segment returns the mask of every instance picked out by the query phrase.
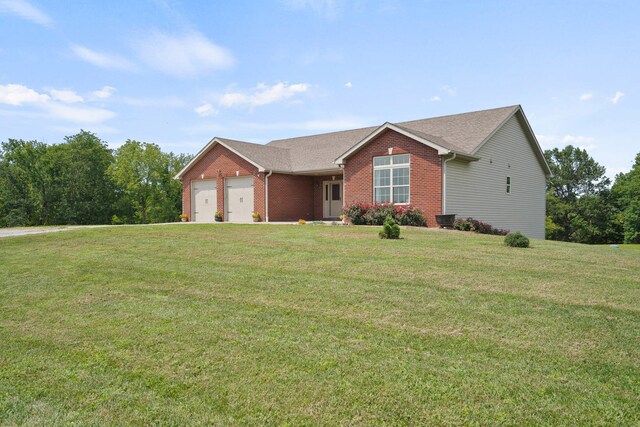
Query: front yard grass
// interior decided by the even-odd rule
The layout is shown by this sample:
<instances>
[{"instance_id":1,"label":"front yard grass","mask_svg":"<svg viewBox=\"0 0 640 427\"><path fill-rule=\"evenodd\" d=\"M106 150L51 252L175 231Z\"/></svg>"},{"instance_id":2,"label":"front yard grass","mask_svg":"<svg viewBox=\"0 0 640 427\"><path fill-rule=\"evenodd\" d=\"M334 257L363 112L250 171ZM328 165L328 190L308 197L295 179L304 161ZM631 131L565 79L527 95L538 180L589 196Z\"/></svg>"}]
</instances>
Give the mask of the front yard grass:
<instances>
[{"instance_id":1,"label":"front yard grass","mask_svg":"<svg viewBox=\"0 0 640 427\"><path fill-rule=\"evenodd\" d=\"M97 228L0 239L0 425L31 425L207 425L359 425L490 424L637 425L640 421L640 260L637 251L532 240L532 249L505 248L500 237L419 229L402 229L402 240L379 240L377 228L355 227L211 224L207 225Z\"/></svg>"}]
</instances>

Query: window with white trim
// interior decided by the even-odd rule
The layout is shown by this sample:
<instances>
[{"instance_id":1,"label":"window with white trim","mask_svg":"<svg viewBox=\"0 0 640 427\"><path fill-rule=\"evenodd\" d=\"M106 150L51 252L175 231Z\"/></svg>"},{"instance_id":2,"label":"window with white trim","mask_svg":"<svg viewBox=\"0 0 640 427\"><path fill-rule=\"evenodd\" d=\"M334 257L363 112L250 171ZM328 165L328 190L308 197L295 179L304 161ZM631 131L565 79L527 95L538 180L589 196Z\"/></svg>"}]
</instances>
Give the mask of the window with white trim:
<instances>
[{"instance_id":1,"label":"window with white trim","mask_svg":"<svg viewBox=\"0 0 640 427\"><path fill-rule=\"evenodd\" d=\"M508 176L506 178L506 192L507 194L511 194L511 178L512 177Z\"/></svg>"},{"instance_id":2,"label":"window with white trim","mask_svg":"<svg viewBox=\"0 0 640 427\"><path fill-rule=\"evenodd\" d=\"M373 158L373 200L377 203L388 203L392 202L398 204L409 203L410 154L399 154L397 155L381 156Z\"/></svg>"}]
</instances>

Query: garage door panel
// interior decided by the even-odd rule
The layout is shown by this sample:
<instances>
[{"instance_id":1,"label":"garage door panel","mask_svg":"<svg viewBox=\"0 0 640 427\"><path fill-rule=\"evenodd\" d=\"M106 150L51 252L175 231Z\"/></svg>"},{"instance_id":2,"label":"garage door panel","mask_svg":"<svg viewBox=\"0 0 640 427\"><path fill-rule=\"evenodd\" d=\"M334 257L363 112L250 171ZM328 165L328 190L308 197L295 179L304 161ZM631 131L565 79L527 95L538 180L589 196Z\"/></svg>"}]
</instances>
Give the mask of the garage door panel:
<instances>
[{"instance_id":1,"label":"garage door panel","mask_svg":"<svg viewBox=\"0 0 640 427\"><path fill-rule=\"evenodd\" d=\"M234 222L252 222L252 216L254 204L254 183L253 176L227 178L225 181L225 195L226 217L227 221Z\"/></svg>"},{"instance_id":2,"label":"garage door panel","mask_svg":"<svg viewBox=\"0 0 640 427\"><path fill-rule=\"evenodd\" d=\"M191 220L194 222L213 222L215 213L217 209L217 180L198 180L196 181L192 181L192 191L193 197L192 216Z\"/></svg>"}]
</instances>

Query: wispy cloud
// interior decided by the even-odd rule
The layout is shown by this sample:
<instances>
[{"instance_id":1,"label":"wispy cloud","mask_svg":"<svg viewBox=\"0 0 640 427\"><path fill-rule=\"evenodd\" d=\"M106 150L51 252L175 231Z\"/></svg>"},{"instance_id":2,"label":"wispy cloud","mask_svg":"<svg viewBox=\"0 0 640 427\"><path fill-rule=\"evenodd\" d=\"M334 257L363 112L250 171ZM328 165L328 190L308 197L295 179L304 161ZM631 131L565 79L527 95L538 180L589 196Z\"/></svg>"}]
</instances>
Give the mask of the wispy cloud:
<instances>
[{"instance_id":1,"label":"wispy cloud","mask_svg":"<svg viewBox=\"0 0 640 427\"><path fill-rule=\"evenodd\" d=\"M115 117L115 112L102 108L97 108L83 105L73 106L66 104L77 102L84 99L71 90L57 90L53 89L49 91L51 96L36 91L23 85L15 84L9 84L7 85L0 85L0 104L5 104L17 107L25 108L29 106L35 107L43 113L45 118L55 119L78 123L100 123Z\"/></svg>"},{"instance_id":2,"label":"wispy cloud","mask_svg":"<svg viewBox=\"0 0 640 427\"><path fill-rule=\"evenodd\" d=\"M281 82L271 86L261 83L251 90L247 92L229 92L223 95L220 100L220 106L228 108L238 106L245 106L256 107L278 102L289 99L297 95L308 91L310 86L305 83L290 84Z\"/></svg>"},{"instance_id":3,"label":"wispy cloud","mask_svg":"<svg viewBox=\"0 0 640 427\"><path fill-rule=\"evenodd\" d=\"M37 24L47 27L51 27L54 21L44 12L31 4L25 0L0 0L0 13L6 13L13 14Z\"/></svg>"},{"instance_id":4,"label":"wispy cloud","mask_svg":"<svg viewBox=\"0 0 640 427\"><path fill-rule=\"evenodd\" d=\"M110 69L128 70L129 71L135 70L135 65L130 61L119 55L99 52L80 45L72 45L71 48L74 54L79 58L93 65L101 68Z\"/></svg>"},{"instance_id":5,"label":"wispy cloud","mask_svg":"<svg viewBox=\"0 0 640 427\"><path fill-rule=\"evenodd\" d=\"M245 129L264 131L265 130L281 130L304 131L336 131L348 129L362 128L371 125L370 121L360 118L348 118L330 119L322 119L297 122L280 122L258 123L241 122L235 125Z\"/></svg>"},{"instance_id":6,"label":"wispy cloud","mask_svg":"<svg viewBox=\"0 0 640 427\"><path fill-rule=\"evenodd\" d=\"M205 103L193 110L201 117L215 116L218 114L218 110L213 107L210 103Z\"/></svg>"},{"instance_id":7,"label":"wispy cloud","mask_svg":"<svg viewBox=\"0 0 640 427\"><path fill-rule=\"evenodd\" d=\"M91 93L92 96L99 99L107 99L111 97L116 90L114 87L108 86L104 86L103 88L92 92Z\"/></svg>"},{"instance_id":8,"label":"wispy cloud","mask_svg":"<svg viewBox=\"0 0 640 427\"><path fill-rule=\"evenodd\" d=\"M15 106L20 106L26 104L40 104L46 102L51 98L48 95L39 93L23 85L17 84L9 84L5 85L0 85L0 104L5 104Z\"/></svg>"},{"instance_id":9,"label":"wispy cloud","mask_svg":"<svg viewBox=\"0 0 640 427\"><path fill-rule=\"evenodd\" d=\"M452 96L456 96L457 94L457 88L448 85L445 85L441 86L440 90L446 93L447 95Z\"/></svg>"},{"instance_id":10,"label":"wispy cloud","mask_svg":"<svg viewBox=\"0 0 640 427\"><path fill-rule=\"evenodd\" d=\"M625 95L623 92L617 91L616 91L615 95L609 100L614 104L618 104L620 101Z\"/></svg>"},{"instance_id":11,"label":"wispy cloud","mask_svg":"<svg viewBox=\"0 0 640 427\"><path fill-rule=\"evenodd\" d=\"M589 136L567 134L563 136L553 135L544 135L538 134L536 137L544 149L568 145L573 145L591 152L596 149L597 145L593 143L596 138Z\"/></svg>"},{"instance_id":12,"label":"wispy cloud","mask_svg":"<svg viewBox=\"0 0 640 427\"><path fill-rule=\"evenodd\" d=\"M48 91L51 95L52 99L66 103L81 103L85 101L82 96L78 95L75 91L71 90L62 90L52 89Z\"/></svg>"},{"instance_id":13,"label":"wispy cloud","mask_svg":"<svg viewBox=\"0 0 640 427\"><path fill-rule=\"evenodd\" d=\"M593 97L593 93L584 93L580 95L579 100L582 101L588 101L592 99Z\"/></svg>"},{"instance_id":14,"label":"wispy cloud","mask_svg":"<svg viewBox=\"0 0 640 427\"><path fill-rule=\"evenodd\" d=\"M290 9L295 10L310 10L320 16L328 18L335 18L339 13L342 3L340 0L283 0L283 4Z\"/></svg>"},{"instance_id":15,"label":"wispy cloud","mask_svg":"<svg viewBox=\"0 0 640 427\"><path fill-rule=\"evenodd\" d=\"M226 49L217 45L210 41L202 34L195 32L179 35L169 34L158 31L153 31L134 43L134 48L142 60L149 66L168 75L183 78L193 77L207 73L213 70L229 68L234 64L235 60L232 54Z\"/></svg>"},{"instance_id":16,"label":"wispy cloud","mask_svg":"<svg viewBox=\"0 0 640 427\"><path fill-rule=\"evenodd\" d=\"M436 95L435 95L429 98L430 103L431 102L437 102L441 101L441 97Z\"/></svg>"},{"instance_id":17,"label":"wispy cloud","mask_svg":"<svg viewBox=\"0 0 640 427\"><path fill-rule=\"evenodd\" d=\"M345 87L350 88L352 88L353 84L352 86L352 82L347 82L346 84L345 82Z\"/></svg>"}]
</instances>

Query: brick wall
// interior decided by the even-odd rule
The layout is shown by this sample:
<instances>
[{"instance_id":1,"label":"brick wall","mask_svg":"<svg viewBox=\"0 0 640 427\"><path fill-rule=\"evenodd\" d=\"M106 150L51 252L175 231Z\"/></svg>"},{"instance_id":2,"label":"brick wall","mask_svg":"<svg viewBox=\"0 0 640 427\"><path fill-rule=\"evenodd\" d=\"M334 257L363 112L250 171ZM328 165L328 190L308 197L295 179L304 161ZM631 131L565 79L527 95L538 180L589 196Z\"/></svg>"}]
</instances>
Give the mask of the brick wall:
<instances>
[{"instance_id":1,"label":"brick wall","mask_svg":"<svg viewBox=\"0 0 640 427\"><path fill-rule=\"evenodd\" d=\"M436 226L435 215L440 214L442 203L442 174L441 159L438 155L436 150L392 130L387 130L346 160L344 172L344 195L346 204L359 202L368 203L373 203L373 163L372 158L376 156L388 155L388 148L393 148L393 154L410 153L410 204L423 211L427 221L427 225L431 227Z\"/></svg>"},{"instance_id":2,"label":"brick wall","mask_svg":"<svg viewBox=\"0 0 640 427\"><path fill-rule=\"evenodd\" d=\"M242 158L221 145L217 144L212 148L183 176L182 182L183 184L183 213L187 214L191 221L191 181L203 179L217 179L217 209L224 212L224 177L235 177L238 171L240 176L254 175L254 211L264 213L264 173L259 173L257 168Z\"/></svg>"},{"instance_id":3,"label":"brick wall","mask_svg":"<svg viewBox=\"0 0 640 427\"><path fill-rule=\"evenodd\" d=\"M314 177L308 176L296 175L278 174L274 173L269 178L269 221L296 221L299 219L314 220Z\"/></svg>"}]
</instances>

